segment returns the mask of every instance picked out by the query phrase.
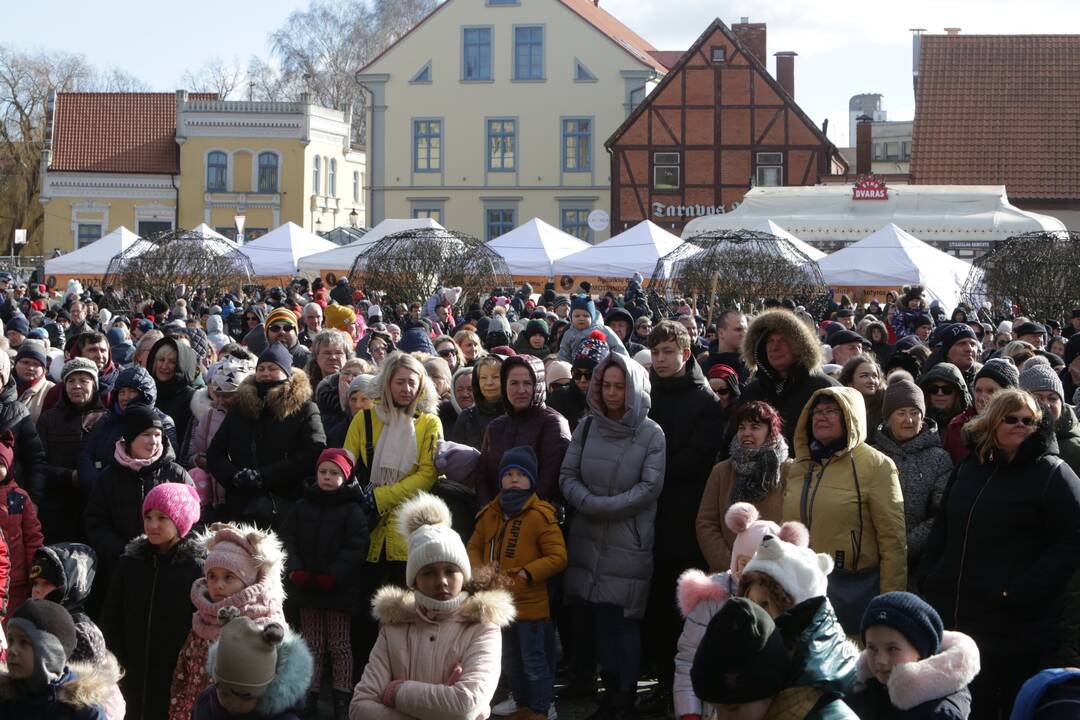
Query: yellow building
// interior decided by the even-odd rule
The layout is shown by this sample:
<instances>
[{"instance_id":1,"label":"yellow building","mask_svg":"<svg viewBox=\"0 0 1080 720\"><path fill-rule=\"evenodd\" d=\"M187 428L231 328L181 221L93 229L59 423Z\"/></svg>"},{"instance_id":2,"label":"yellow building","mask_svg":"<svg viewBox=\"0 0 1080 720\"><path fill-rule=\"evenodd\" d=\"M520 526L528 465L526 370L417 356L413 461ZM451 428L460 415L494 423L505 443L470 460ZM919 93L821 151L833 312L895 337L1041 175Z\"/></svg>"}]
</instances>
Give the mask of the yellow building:
<instances>
[{"instance_id":1,"label":"yellow building","mask_svg":"<svg viewBox=\"0 0 1080 720\"><path fill-rule=\"evenodd\" d=\"M369 216L372 224L389 217L433 217L447 227L489 240L536 216L592 243L608 238L609 230L591 231L587 219L592 210L609 211L610 160L602 144L666 72L662 54L591 0L447 0L363 70L359 77L368 94L367 142L370 179Z\"/></svg>"},{"instance_id":2,"label":"yellow building","mask_svg":"<svg viewBox=\"0 0 1080 720\"><path fill-rule=\"evenodd\" d=\"M50 99L41 199L45 211L44 254L76 250L121 225L141 235L177 228L191 228L204 223L226 236L236 236L235 217L243 214L245 236L250 240L289 221L315 232L353 223L366 225L364 201L365 155L350 146L351 112L323 108L306 102L221 101L211 94L168 93L59 93Z\"/></svg>"}]
</instances>

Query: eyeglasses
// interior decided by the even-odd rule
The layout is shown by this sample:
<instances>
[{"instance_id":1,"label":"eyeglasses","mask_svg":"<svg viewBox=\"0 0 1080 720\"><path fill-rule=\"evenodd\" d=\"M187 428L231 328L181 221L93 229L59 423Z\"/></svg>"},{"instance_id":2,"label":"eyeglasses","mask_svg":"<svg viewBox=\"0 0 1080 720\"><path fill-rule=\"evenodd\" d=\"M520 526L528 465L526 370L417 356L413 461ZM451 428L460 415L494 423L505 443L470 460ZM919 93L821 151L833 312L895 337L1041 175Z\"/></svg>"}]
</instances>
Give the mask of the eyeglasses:
<instances>
[{"instance_id":1,"label":"eyeglasses","mask_svg":"<svg viewBox=\"0 0 1080 720\"><path fill-rule=\"evenodd\" d=\"M824 407L815 409L811 413L812 417L833 417L838 416L842 413L838 407Z\"/></svg>"},{"instance_id":2,"label":"eyeglasses","mask_svg":"<svg viewBox=\"0 0 1080 720\"><path fill-rule=\"evenodd\" d=\"M579 379L583 379L587 380L592 378L592 371L584 369L576 369L572 371L572 375L575 380Z\"/></svg>"},{"instance_id":3,"label":"eyeglasses","mask_svg":"<svg viewBox=\"0 0 1080 720\"><path fill-rule=\"evenodd\" d=\"M267 329L272 332L282 333L286 333L294 331L295 327L293 325L283 324L276 324L271 326Z\"/></svg>"},{"instance_id":4,"label":"eyeglasses","mask_svg":"<svg viewBox=\"0 0 1080 720\"><path fill-rule=\"evenodd\" d=\"M926 389L929 395L939 395L950 396L955 393L955 388L950 385L933 385Z\"/></svg>"},{"instance_id":5,"label":"eyeglasses","mask_svg":"<svg viewBox=\"0 0 1080 720\"><path fill-rule=\"evenodd\" d=\"M438 351L438 355L444 358L454 356L457 354L456 348L449 347Z\"/></svg>"},{"instance_id":6,"label":"eyeglasses","mask_svg":"<svg viewBox=\"0 0 1080 720\"><path fill-rule=\"evenodd\" d=\"M1002 422L1009 425L1014 425L1021 422L1024 426L1029 427L1034 426L1037 422L1035 418L1028 416L1022 417L1014 415L1007 415L1002 418Z\"/></svg>"}]
</instances>

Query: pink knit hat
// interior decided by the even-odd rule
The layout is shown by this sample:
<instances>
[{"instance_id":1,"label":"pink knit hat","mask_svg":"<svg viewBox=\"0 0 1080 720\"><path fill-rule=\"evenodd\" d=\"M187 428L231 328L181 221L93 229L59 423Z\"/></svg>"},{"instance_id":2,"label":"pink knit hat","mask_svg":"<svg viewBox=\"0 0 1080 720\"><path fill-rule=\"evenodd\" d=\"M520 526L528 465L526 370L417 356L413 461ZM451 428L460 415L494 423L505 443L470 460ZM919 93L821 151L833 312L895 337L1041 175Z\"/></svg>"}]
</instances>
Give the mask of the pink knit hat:
<instances>
[{"instance_id":1,"label":"pink knit hat","mask_svg":"<svg viewBox=\"0 0 1080 720\"><path fill-rule=\"evenodd\" d=\"M246 537L232 527L221 527L216 530L208 545L212 544L204 563L204 569L220 568L231 572L240 578L247 587L254 584L258 578L258 564L255 558L256 551Z\"/></svg>"},{"instance_id":2,"label":"pink knit hat","mask_svg":"<svg viewBox=\"0 0 1080 720\"><path fill-rule=\"evenodd\" d=\"M186 536L200 516L200 501L195 487L180 483L167 482L157 485L146 495L141 509L144 515L150 510L158 510L167 516L177 528L178 534L181 538Z\"/></svg>"},{"instance_id":3,"label":"pink knit hat","mask_svg":"<svg viewBox=\"0 0 1080 720\"><path fill-rule=\"evenodd\" d=\"M774 522L760 519L759 510L753 505L746 502L738 502L731 505L725 515L725 523L732 532L737 536L732 547L730 571L734 575L739 575L738 562L739 557L746 557L747 561L752 558L765 535L778 535L781 527Z\"/></svg>"}]
</instances>

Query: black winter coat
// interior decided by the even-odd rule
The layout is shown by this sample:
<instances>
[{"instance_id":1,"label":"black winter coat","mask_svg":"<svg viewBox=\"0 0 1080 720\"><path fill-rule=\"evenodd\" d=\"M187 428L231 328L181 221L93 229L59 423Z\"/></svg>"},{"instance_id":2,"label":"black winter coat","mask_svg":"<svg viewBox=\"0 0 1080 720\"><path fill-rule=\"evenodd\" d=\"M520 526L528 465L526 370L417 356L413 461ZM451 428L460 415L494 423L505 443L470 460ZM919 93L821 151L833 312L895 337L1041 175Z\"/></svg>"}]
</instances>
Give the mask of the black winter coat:
<instances>
[{"instance_id":1,"label":"black winter coat","mask_svg":"<svg viewBox=\"0 0 1080 720\"><path fill-rule=\"evenodd\" d=\"M480 390L478 373L473 372L471 382L474 400L474 405L461 411L454 424L453 433L444 437L459 444L464 444L480 450L487 427L494 419L504 414L504 402L501 396L499 400L493 403L486 400Z\"/></svg>"},{"instance_id":2,"label":"black winter coat","mask_svg":"<svg viewBox=\"0 0 1080 720\"><path fill-rule=\"evenodd\" d=\"M724 419L722 406L710 388L695 358L691 355L681 376L670 378L660 378L654 370L650 370L651 396L650 418L660 425L666 437L666 467L663 487L657 507L655 548L656 554L703 561L700 557L695 530L697 513L705 486L721 444Z\"/></svg>"},{"instance_id":3,"label":"black winter coat","mask_svg":"<svg viewBox=\"0 0 1080 720\"><path fill-rule=\"evenodd\" d=\"M339 373L334 373L321 380L315 388L314 399L320 412L323 425L327 431L341 422L351 420L351 415L341 405L338 389Z\"/></svg>"},{"instance_id":4,"label":"black winter coat","mask_svg":"<svg viewBox=\"0 0 1080 720\"><path fill-rule=\"evenodd\" d=\"M962 631L976 640L985 658L1013 654L1027 658L1045 658L1057 654L1064 641L1062 631L1066 584L1080 568L1080 479L1057 455L1057 445L1049 415L1045 414L1039 430L1024 441L1012 463L1002 460L982 463L974 452L962 461L946 489L929 538L923 562L926 574L921 586L924 596L940 612L946 628Z\"/></svg>"},{"instance_id":5,"label":"black winter coat","mask_svg":"<svg viewBox=\"0 0 1080 720\"><path fill-rule=\"evenodd\" d=\"M255 523L262 527L277 527L293 501L302 496L303 478L312 476L318 454L325 448L326 438L318 408L312 400L312 392L307 373L295 367L285 384L270 389L265 398L259 396L254 375L245 379L239 387L240 402L228 413L206 452L209 471L226 489L225 518ZM257 469L262 475L258 489L239 488L234 482L236 474L244 468Z\"/></svg>"},{"instance_id":6,"label":"black winter coat","mask_svg":"<svg viewBox=\"0 0 1080 720\"><path fill-rule=\"evenodd\" d=\"M892 705L887 688L874 679L870 679L860 692L845 697L844 701L861 720L967 720L970 714L971 700L970 692L966 687L946 697L933 699L906 710L902 710Z\"/></svg>"},{"instance_id":7,"label":"black winter coat","mask_svg":"<svg viewBox=\"0 0 1080 720\"><path fill-rule=\"evenodd\" d=\"M92 489L86 506L85 527L90 544L98 555L100 561L111 569L128 544L143 532L142 506L146 495L159 484L170 482L194 485L192 479L182 467L175 462L175 455L167 439L163 438L164 450L158 460L137 472L115 461L101 476Z\"/></svg>"},{"instance_id":8,"label":"black winter coat","mask_svg":"<svg viewBox=\"0 0 1080 720\"><path fill-rule=\"evenodd\" d=\"M548 395L547 402L548 406L560 413L568 422L571 432L573 432L588 410L586 396L575 383L571 383L557 388Z\"/></svg>"},{"instance_id":9,"label":"black winter coat","mask_svg":"<svg viewBox=\"0 0 1080 720\"><path fill-rule=\"evenodd\" d=\"M199 359L193 348L166 336L153 345L147 358L146 367L150 369L157 389L156 407L173 419L179 444L174 448L179 458L186 457L185 446L192 427L193 414L191 408L191 400L197 390L196 382L200 375ZM167 381L160 381L152 374L157 353L164 347L171 347L177 355L177 364L173 377Z\"/></svg>"},{"instance_id":10,"label":"black winter coat","mask_svg":"<svg viewBox=\"0 0 1080 720\"><path fill-rule=\"evenodd\" d=\"M143 535L126 546L110 585L102 613L100 626L108 647L116 655L126 674L119 684L127 705L126 720L164 720L168 714L172 677L177 659L191 629L194 607L190 599L191 586L202 574L202 552L193 538L184 539L167 553L159 554Z\"/></svg>"},{"instance_id":11,"label":"black winter coat","mask_svg":"<svg viewBox=\"0 0 1080 720\"><path fill-rule=\"evenodd\" d=\"M96 393L84 407L74 407L63 389L59 402L41 414L36 425L39 437L47 457L45 494L47 499L44 506L39 506L39 514L47 540L50 544L60 542L85 542L84 518L88 487L81 482L73 482L79 457L87 443L93 426L106 413Z\"/></svg>"},{"instance_id":12,"label":"black winter coat","mask_svg":"<svg viewBox=\"0 0 1080 720\"><path fill-rule=\"evenodd\" d=\"M14 454L14 476L20 487L27 491L38 508L48 507L49 501L46 492L46 455L36 428L29 411L18 399L13 374L0 391L0 434L9 429L15 437Z\"/></svg>"},{"instance_id":13,"label":"black winter coat","mask_svg":"<svg viewBox=\"0 0 1080 720\"><path fill-rule=\"evenodd\" d=\"M281 527L281 536L287 553L286 572L289 582L289 597L301 607L361 613L361 577L368 553L369 532L360 500L363 492L354 478L350 483L333 492L326 492L313 485L308 486L303 497L288 512ZM333 577L333 589L326 591L313 581L303 585L292 582L292 571L306 571L314 576L327 575Z\"/></svg>"}]
</instances>

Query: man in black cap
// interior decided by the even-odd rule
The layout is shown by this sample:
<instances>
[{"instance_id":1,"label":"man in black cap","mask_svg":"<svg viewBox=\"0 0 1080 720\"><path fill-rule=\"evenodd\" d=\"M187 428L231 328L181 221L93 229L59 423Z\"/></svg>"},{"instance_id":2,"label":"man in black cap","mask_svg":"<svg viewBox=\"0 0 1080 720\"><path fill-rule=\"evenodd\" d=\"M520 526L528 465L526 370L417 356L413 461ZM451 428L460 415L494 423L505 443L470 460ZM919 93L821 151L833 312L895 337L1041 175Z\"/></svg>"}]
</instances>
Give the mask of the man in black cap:
<instances>
[{"instance_id":1,"label":"man in black cap","mask_svg":"<svg viewBox=\"0 0 1080 720\"><path fill-rule=\"evenodd\" d=\"M852 330L854 327L854 311L850 308L841 308L836 313L836 322L840 323L845 329Z\"/></svg>"},{"instance_id":2,"label":"man in black cap","mask_svg":"<svg viewBox=\"0 0 1080 720\"><path fill-rule=\"evenodd\" d=\"M969 390L973 387L975 376L982 367L977 361L979 349L978 341L973 330L966 323L951 323L940 327L932 341L933 352L925 365L927 369L943 362L951 363L958 368Z\"/></svg>"},{"instance_id":3,"label":"man in black cap","mask_svg":"<svg viewBox=\"0 0 1080 720\"><path fill-rule=\"evenodd\" d=\"M1031 344L1037 349L1044 349L1046 344L1046 328L1042 325L1033 321L1027 321L1013 327L1013 331L1014 339L1027 342Z\"/></svg>"},{"instance_id":4,"label":"man in black cap","mask_svg":"<svg viewBox=\"0 0 1080 720\"><path fill-rule=\"evenodd\" d=\"M833 333L829 336L828 343L832 349L832 363L842 366L853 357L863 354L870 342L850 329L844 329Z\"/></svg>"},{"instance_id":5,"label":"man in black cap","mask_svg":"<svg viewBox=\"0 0 1080 720\"><path fill-rule=\"evenodd\" d=\"M934 328L934 321L928 314L920 314L913 319L911 332L915 335L926 345Z\"/></svg>"}]
</instances>

